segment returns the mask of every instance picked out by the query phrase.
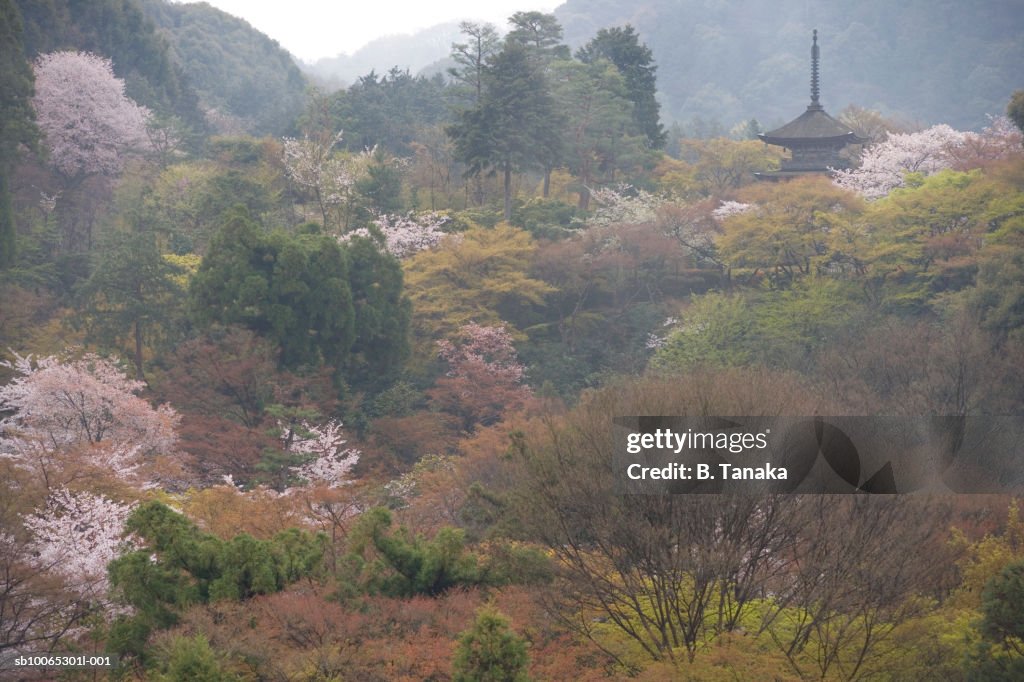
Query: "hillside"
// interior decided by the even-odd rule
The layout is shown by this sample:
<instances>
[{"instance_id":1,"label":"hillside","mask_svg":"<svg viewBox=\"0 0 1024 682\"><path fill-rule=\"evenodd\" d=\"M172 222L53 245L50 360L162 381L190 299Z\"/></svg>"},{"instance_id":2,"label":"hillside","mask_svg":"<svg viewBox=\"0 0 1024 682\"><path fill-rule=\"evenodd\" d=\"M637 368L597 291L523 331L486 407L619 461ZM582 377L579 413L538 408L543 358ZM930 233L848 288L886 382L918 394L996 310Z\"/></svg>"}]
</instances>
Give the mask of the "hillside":
<instances>
[{"instance_id":1,"label":"hillside","mask_svg":"<svg viewBox=\"0 0 1024 682\"><path fill-rule=\"evenodd\" d=\"M302 109L306 82L290 54L269 37L255 29L245 21L204 3L177 4L159 0L141 0L144 10L170 44L173 55L194 86L205 108L213 108L241 120L240 125L255 134L282 134L290 131L295 118Z\"/></svg>"},{"instance_id":2,"label":"hillside","mask_svg":"<svg viewBox=\"0 0 1024 682\"><path fill-rule=\"evenodd\" d=\"M873 1L807 3L802 0L719 2L712 0L648 0L626 3L603 0L569 0L555 11L570 45L579 46L604 27L631 23L654 53L665 118L686 121L696 116L720 122L727 129L739 121L755 118L767 127L793 118L807 97L811 29L818 28L822 50L822 102L834 112L851 103L923 124L946 122L956 127L978 128L986 123L985 114L1001 114L1010 91L1024 84L1018 65L1024 60L1024 3L1014 0L978 3L912 1L896 4Z\"/></svg>"},{"instance_id":3,"label":"hillside","mask_svg":"<svg viewBox=\"0 0 1024 682\"><path fill-rule=\"evenodd\" d=\"M15 0L24 27L23 40L26 55L30 60L40 54L58 50L77 50L93 52L111 58L116 74L125 81L128 96L162 114L173 114L195 129L204 129L205 122L199 110L196 94L167 44L158 34L134 0L96 0L85 3L68 0L51 0L47 2L34 2L30 0Z\"/></svg>"},{"instance_id":4,"label":"hillside","mask_svg":"<svg viewBox=\"0 0 1024 682\"><path fill-rule=\"evenodd\" d=\"M315 64L305 66L306 71L319 79L340 84L350 84L374 70L380 75L395 67L415 73L448 55L451 44L459 39L459 31L457 22L449 22L428 28L411 35L391 35L374 40L350 55L340 54L336 57L319 59Z\"/></svg>"}]
</instances>

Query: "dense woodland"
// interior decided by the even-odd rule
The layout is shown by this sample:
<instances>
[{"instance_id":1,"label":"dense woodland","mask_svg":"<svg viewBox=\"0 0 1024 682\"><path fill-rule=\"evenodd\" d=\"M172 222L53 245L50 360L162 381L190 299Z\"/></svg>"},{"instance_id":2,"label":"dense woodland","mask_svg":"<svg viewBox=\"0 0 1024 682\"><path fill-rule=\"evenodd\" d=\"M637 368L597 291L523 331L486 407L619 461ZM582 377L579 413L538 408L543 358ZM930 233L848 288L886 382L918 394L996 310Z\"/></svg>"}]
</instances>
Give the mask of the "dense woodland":
<instances>
[{"instance_id":1,"label":"dense woodland","mask_svg":"<svg viewBox=\"0 0 1024 682\"><path fill-rule=\"evenodd\" d=\"M629 25L608 24L570 50L556 15L516 12L506 28L463 22L446 73L372 72L335 93L309 87L269 39L218 58L211 38L250 35L209 7L125 0L0 2L0 653L109 652L121 660L113 678L157 680L1013 680L1024 676L1024 521L1010 496L614 495L612 420L621 415L1020 415L1024 405L1024 95L1010 82L982 130L912 126L860 105L835 113L870 142L848 151L851 169L781 182L757 182L753 173L777 170L782 152L755 140L756 121L726 136L691 138L662 124L658 80L676 78ZM60 679L97 679L107 672L68 671Z\"/></svg>"}]
</instances>

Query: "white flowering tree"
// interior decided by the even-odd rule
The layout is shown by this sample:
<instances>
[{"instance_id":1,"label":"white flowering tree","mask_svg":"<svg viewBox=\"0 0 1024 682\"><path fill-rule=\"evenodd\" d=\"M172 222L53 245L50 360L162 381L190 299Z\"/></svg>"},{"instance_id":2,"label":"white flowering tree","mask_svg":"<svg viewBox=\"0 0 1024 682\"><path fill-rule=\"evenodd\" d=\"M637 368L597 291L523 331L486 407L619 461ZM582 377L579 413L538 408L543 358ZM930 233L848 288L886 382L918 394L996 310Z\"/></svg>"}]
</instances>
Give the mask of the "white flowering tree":
<instances>
[{"instance_id":1,"label":"white flowering tree","mask_svg":"<svg viewBox=\"0 0 1024 682\"><path fill-rule=\"evenodd\" d=\"M108 589L107 564L119 555L127 545L123 537L125 520L133 507L87 492L72 492L64 487L51 492L43 507L24 517L23 522L31 537L30 546L33 562L38 568L60 576L68 587L81 596L97 601L105 600Z\"/></svg>"},{"instance_id":2,"label":"white flowering tree","mask_svg":"<svg viewBox=\"0 0 1024 682\"><path fill-rule=\"evenodd\" d=\"M124 81L116 77L110 60L87 52L60 51L41 55L35 62L35 94L32 101L38 125L44 136L51 164L71 184L93 174L116 175L122 170L127 154L148 148L149 140L146 131L151 112L126 96Z\"/></svg>"},{"instance_id":3,"label":"white flowering tree","mask_svg":"<svg viewBox=\"0 0 1024 682\"><path fill-rule=\"evenodd\" d=\"M964 145L968 134L956 130L943 123L919 132L902 134L890 133L885 140L866 148L862 154L859 167L851 170L837 170L834 175L834 182L841 187L851 190L870 200L878 199L888 195L893 190L903 186L907 173L919 173L929 175L953 166L956 158L956 151Z\"/></svg>"},{"instance_id":4,"label":"white flowering tree","mask_svg":"<svg viewBox=\"0 0 1024 682\"><path fill-rule=\"evenodd\" d=\"M280 437L283 449L297 458L299 463L289 467L292 475L310 485L323 485L330 488L338 487L349 482L349 474L360 458L361 452L357 449L345 447L347 441L340 422L332 420L322 425L312 425L305 421L287 426L279 423L281 433Z\"/></svg>"},{"instance_id":5,"label":"white flowering tree","mask_svg":"<svg viewBox=\"0 0 1024 682\"><path fill-rule=\"evenodd\" d=\"M442 228L450 221L450 217L434 212L428 212L420 214L410 213L404 216L381 214L374 218L373 223L383 239L383 247L389 253L400 259L406 258L416 253L436 246L447 234ZM368 228L361 228L347 233L340 238L343 242L355 237L375 238Z\"/></svg>"},{"instance_id":6,"label":"white flowering tree","mask_svg":"<svg viewBox=\"0 0 1024 682\"><path fill-rule=\"evenodd\" d=\"M15 371L16 376L0 389L0 411L10 413L0 419L0 456L12 458L22 465L30 467L52 453L75 449L87 454L95 465L111 470L124 478L133 472L141 456L172 451L176 441L175 430L179 417L167 404L154 408L135 394L144 388L144 383L129 379L117 364L89 353L78 359L60 359L54 356L35 358L15 354L15 359L0 364Z\"/></svg>"},{"instance_id":7,"label":"white flowering tree","mask_svg":"<svg viewBox=\"0 0 1024 682\"><path fill-rule=\"evenodd\" d=\"M335 229L345 227L342 215L335 224L331 219L333 213L350 206L354 198L356 182L361 178L374 150L368 150L362 154L353 157L335 150L342 140L342 130L333 135L305 136L301 138L284 138L283 143L283 160L287 177L300 191L309 193L317 204L325 229Z\"/></svg>"}]
</instances>

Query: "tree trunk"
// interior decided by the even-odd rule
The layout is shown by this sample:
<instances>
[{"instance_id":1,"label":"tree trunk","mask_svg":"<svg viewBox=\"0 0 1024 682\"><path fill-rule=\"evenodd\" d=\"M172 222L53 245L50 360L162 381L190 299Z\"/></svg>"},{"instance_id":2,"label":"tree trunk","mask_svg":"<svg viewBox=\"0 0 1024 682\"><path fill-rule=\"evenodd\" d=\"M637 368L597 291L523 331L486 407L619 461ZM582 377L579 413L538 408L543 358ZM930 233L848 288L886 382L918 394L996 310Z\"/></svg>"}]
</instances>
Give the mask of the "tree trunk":
<instances>
[{"instance_id":1,"label":"tree trunk","mask_svg":"<svg viewBox=\"0 0 1024 682\"><path fill-rule=\"evenodd\" d=\"M143 345L141 323L137 318L134 323L134 340L135 344L134 357L134 362L136 370L136 378L140 381L145 381L143 369Z\"/></svg>"},{"instance_id":2,"label":"tree trunk","mask_svg":"<svg viewBox=\"0 0 1024 682\"><path fill-rule=\"evenodd\" d=\"M506 162L504 165L504 220L508 223L511 219L511 181L512 171L510 162Z\"/></svg>"}]
</instances>

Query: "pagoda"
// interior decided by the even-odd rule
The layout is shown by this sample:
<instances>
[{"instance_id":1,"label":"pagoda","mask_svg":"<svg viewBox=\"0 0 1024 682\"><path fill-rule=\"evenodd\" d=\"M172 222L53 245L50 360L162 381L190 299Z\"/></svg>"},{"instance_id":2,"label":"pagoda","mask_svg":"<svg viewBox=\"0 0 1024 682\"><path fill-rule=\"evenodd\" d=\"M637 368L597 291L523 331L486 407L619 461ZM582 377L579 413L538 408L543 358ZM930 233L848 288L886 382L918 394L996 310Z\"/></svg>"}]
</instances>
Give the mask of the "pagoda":
<instances>
[{"instance_id":1,"label":"pagoda","mask_svg":"<svg viewBox=\"0 0 1024 682\"><path fill-rule=\"evenodd\" d=\"M811 56L811 100L805 112L792 121L775 130L757 136L766 143L790 149L791 158L782 160L780 171L754 174L760 179L773 180L809 174L829 173L831 169L847 167L847 162L838 154L848 144L863 144L868 140L860 137L847 126L830 116L819 102L819 65L820 53L817 41L817 29L813 33Z\"/></svg>"}]
</instances>

